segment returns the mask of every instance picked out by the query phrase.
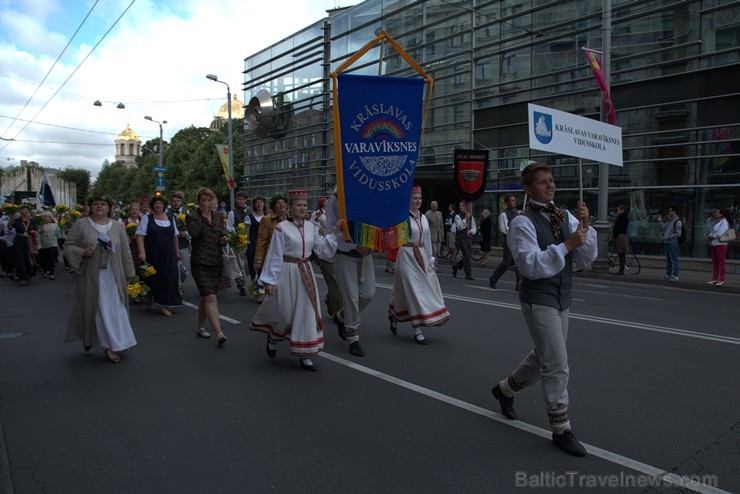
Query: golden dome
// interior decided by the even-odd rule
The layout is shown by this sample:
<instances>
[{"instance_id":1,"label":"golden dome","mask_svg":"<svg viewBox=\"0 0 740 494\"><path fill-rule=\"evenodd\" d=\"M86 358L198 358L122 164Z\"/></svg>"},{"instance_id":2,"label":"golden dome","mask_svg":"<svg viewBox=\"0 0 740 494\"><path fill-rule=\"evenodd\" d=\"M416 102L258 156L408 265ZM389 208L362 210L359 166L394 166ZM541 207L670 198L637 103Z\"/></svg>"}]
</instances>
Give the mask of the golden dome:
<instances>
[{"instance_id":1,"label":"golden dome","mask_svg":"<svg viewBox=\"0 0 740 494\"><path fill-rule=\"evenodd\" d=\"M127 127L121 132L116 140L117 141L123 140L128 141L135 141L140 142L139 138L133 131L127 123Z\"/></svg>"},{"instance_id":2,"label":"golden dome","mask_svg":"<svg viewBox=\"0 0 740 494\"><path fill-rule=\"evenodd\" d=\"M244 118L244 112L243 103L234 95L231 103L231 107L232 119L240 119ZM223 119L228 119L228 107L225 102L219 109L216 116Z\"/></svg>"}]
</instances>

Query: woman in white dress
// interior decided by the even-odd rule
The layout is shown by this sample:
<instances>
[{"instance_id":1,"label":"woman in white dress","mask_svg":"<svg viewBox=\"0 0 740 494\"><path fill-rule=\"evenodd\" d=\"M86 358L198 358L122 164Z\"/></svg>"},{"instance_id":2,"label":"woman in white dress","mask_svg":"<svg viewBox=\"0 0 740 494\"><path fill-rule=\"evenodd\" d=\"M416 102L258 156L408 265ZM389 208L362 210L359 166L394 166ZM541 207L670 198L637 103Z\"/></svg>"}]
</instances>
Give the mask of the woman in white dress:
<instances>
[{"instance_id":1,"label":"woman in white dress","mask_svg":"<svg viewBox=\"0 0 740 494\"><path fill-rule=\"evenodd\" d=\"M319 257L331 257L336 252L338 227L330 234L323 236L319 235L317 226L306 219L308 193L304 191L290 191L288 200L290 216L275 227L260 276L260 281L264 284L267 297L253 318L249 329L267 333L267 355L275 359L277 342L289 339L291 354L299 357L302 369L316 371L316 366L312 360L324 347L323 326L319 305L317 287L310 259L312 249Z\"/></svg>"},{"instance_id":2,"label":"woman in white dress","mask_svg":"<svg viewBox=\"0 0 740 494\"><path fill-rule=\"evenodd\" d=\"M64 254L74 274L69 317L65 342L82 340L86 352L98 344L104 346L106 359L112 363L118 363L121 357L116 353L137 345L129 320L127 280L134 276L134 269L125 229L121 223L110 219L112 201L100 195L93 195L88 201L90 212L88 217L77 220L69 232L64 245Z\"/></svg>"},{"instance_id":3,"label":"woman in white dress","mask_svg":"<svg viewBox=\"0 0 740 494\"><path fill-rule=\"evenodd\" d=\"M400 248L398 252L394 282L388 309L391 332L396 336L398 322L411 322L414 329L414 342L425 346L427 342L420 328L427 326L442 326L452 317L445 305L435 270L435 260L433 256L429 225L426 216L419 211L422 201L421 187L413 186L409 210L410 235L409 242Z\"/></svg>"}]
</instances>

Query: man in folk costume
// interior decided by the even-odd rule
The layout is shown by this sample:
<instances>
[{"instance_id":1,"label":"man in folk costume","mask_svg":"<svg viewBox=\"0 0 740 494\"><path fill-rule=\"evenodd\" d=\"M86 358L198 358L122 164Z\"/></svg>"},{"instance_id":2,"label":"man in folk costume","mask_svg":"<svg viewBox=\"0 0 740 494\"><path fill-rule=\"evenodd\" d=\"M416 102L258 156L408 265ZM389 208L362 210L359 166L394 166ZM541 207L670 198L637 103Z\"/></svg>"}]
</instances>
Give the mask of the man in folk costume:
<instances>
[{"instance_id":1,"label":"man in folk costume","mask_svg":"<svg viewBox=\"0 0 740 494\"><path fill-rule=\"evenodd\" d=\"M506 208L498 217L499 231L504 236L503 251L503 257L501 262L497 267L489 279L489 285L492 289L496 289L496 284L503 274L508 270L509 266L514 265L513 258L508 243L509 226L512 220L518 216L518 212L516 208L516 198L514 194L507 194L504 199ZM518 291L519 281L519 273L515 266L515 272L517 281L515 287L515 291Z\"/></svg>"},{"instance_id":2,"label":"man in folk costume","mask_svg":"<svg viewBox=\"0 0 740 494\"><path fill-rule=\"evenodd\" d=\"M566 346L571 295L573 262L581 266L591 264L597 256L597 238L595 230L588 225L589 211L584 202L579 203L576 214L578 219L556 207L553 201L556 188L550 167L542 163L531 163L522 172L523 189L530 199L530 207L511 221L508 242L521 276L519 296L522 311L535 347L508 377L500 381L491 391L500 404L502 414L512 420L518 419L513 407L514 394L540 381L553 437L554 444L566 453L576 456L586 456L586 451L572 433L568 413L569 402L567 389L569 370Z\"/></svg>"},{"instance_id":3,"label":"man in folk costume","mask_svg":"<svg viewBox=\"0 0 740 494\"><path fill-rule=\"evenodd\" d=\"M452 266L452 271L453 277L457 277L457 271L463 269L465 273L465 280L473 280L471 265L471 260L472 236L476 234L477 228L476 223L469 210L469 205L467 201L461 201L459 204L459 212L455 215L452 226L452 231L455 233L458 246L462 254L462 259Z\"/></svg>"},{"instance_id":4,"label":"man in folk costume","mask_svg":"<svg viewBox=\"0 0 740 494\"><path fill-rule=\"evenodd\" d=\"M429 223L429 230L432 246L433 257L438 258L441 244L444 240L444 220L441 211L438 210L438 202L433 200L430 204L431 209L426 212L426 216Z\"/></svg>"},{"instance_id":5,"label":"man in folk costume","mask_svg":"<svg viewBox=\"0 0 740 494\"><path fill-rule=\"evenodd\" d=\"M341 292L345 331L344 335L349 343L349 350L352 355L359 356L365 356L365 352L359 341L361 320L360 313L370 304L375 292L375 276L371 249L344 240L340 235L335 258L335 267L337 284ZM328 229L334 229L339 221L339 206L336 194L332 194L327 205L326 220Z\"/></svg>"},{"instance_id":6,"label":"man in folk costume","mask_svg":"<svg viewBox=\"0 0 740 494\"><path fill-rule=\"evenodd\" d=\"M315 255L325 282L327 286L327 294L324 301L328 312L337 326L340 338L346 340L345 328L341 312L342 304L341 294L336 280L335 267L335 255L322 257ZM326 206L328 202L328 198L321 198L318 202L318 209L311 214L311 222L317 226L320 234L323 235L327 231L326 216Z\"/></svg>"}]
</instances>

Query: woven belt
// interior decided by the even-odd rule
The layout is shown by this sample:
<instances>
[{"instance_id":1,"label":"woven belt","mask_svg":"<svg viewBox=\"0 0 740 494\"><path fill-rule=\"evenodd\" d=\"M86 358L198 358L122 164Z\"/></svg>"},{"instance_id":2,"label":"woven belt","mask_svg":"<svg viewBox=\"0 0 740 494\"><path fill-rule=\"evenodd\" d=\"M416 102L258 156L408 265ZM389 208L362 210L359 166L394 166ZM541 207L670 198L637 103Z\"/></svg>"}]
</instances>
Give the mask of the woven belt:
<instances>
[{"instance_id":1,"label":"woven belt","mask_svg":"<svg viewBox=\"0 0 740 494\"><path fill-rule=\"evenodd\" d=\"M296 258L287 256L283 256L283 260L284 262L293 263L307 263L311 260L308 258Z\"/></svg>"}]
</instances>

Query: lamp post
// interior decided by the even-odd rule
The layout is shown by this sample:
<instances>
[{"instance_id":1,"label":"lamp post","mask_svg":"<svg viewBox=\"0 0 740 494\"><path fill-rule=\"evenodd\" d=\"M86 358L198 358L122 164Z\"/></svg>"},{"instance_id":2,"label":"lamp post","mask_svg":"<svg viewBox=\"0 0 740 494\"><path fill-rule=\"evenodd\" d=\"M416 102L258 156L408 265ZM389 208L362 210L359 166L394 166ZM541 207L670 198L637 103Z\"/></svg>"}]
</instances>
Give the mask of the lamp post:
<instances>
[{"instance_id":1,"label":"lamp post","mask_svg":"<svg viewBox=\"0 0 740 494\"><path fill-rule=\"evenodd\" d=\"M163 130L162 125L167 123L166 119L161 122L155 120L150 116L145 116L144 118L155 123L159 124L160 135L159 136L159 167L162 168L163 164Z\"/></svg>"},{"instance_id":2,"label":"lamp post","mask_svg":"<svg viewBox=\"0 0 740 494\"><path fill-rule=\"evenodd\" d=\"M231 100L231 94L229 84L219 80L217 76L212 74L207 74L206 78L212 81L221 83L227 86L228 126L228 141L229 151L228 155L229 163L229 173L233 179L234 175L233 164L233 144L232 123ZM235 207L235 202L234 189L230 188L230 209L233 211Z\"/></svg>"}]
</instances>

